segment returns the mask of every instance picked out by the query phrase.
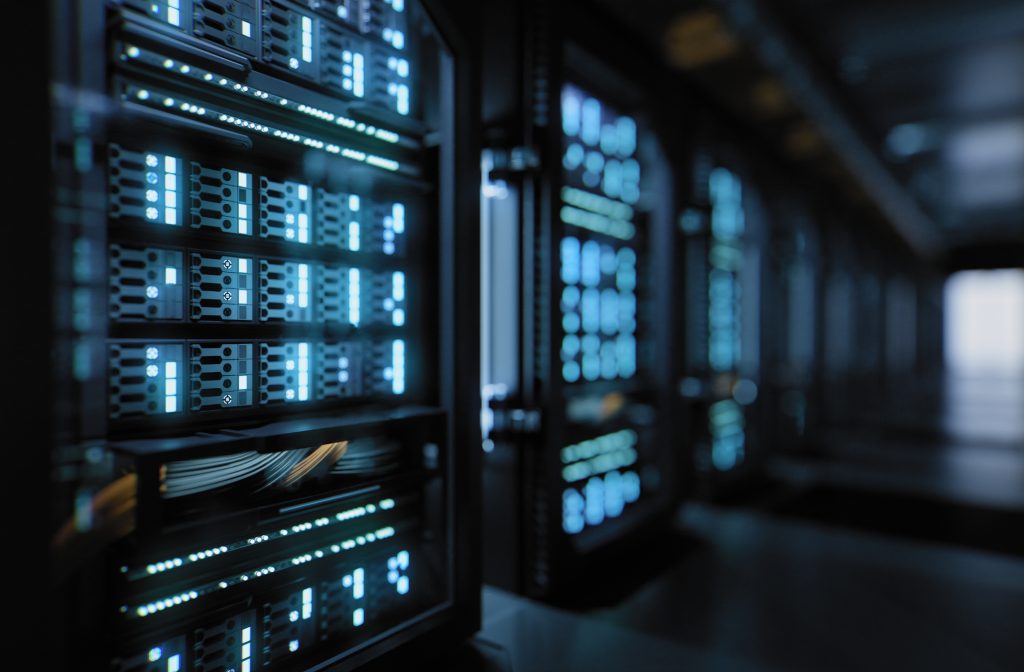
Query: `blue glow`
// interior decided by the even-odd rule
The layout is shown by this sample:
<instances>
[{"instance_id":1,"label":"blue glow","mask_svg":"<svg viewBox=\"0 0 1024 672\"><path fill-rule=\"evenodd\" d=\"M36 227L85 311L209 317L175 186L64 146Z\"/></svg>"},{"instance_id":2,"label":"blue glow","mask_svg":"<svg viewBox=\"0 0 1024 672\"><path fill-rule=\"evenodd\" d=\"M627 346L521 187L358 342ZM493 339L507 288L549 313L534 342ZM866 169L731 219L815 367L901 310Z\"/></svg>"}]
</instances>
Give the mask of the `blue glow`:
<instances>
[{"instance_id":1,"label":"blue glow","mask_svg":"<svg viewBox=\"0 0 1024 672\"><path fill-rule=\"evenodd\" d=\"M562 239L560 247L561 257L561 278L564 284L570 285L578 283L580 279L580 241L574 237L569 236Z\"/></svg>"},{"instance_id":2,"label":"blue glow","mask_svg":"<svg viewBox=\"0 0 1024 672\"><path fill-rule=\"evenodd\" d=\"M398 271L393 273L392 278L392 296L396 302L405 301L405 276L404 272Z\"/></svg>"},{"instance_id":3,"label":"blue glow","mask_svg":"<svg viewBox=\"0 0 1024 672\"><path fill-rule=\"evenodd\" d=\"M153 204L147 207L145 211L146 219L174 226L181 225L178 219L179 207L179 193L177 176L180 172L181 160L173 156L147 153L144 160L147 170L144 176L146 183L151 186L145 192L146 201ZM161 203L163 209L161 218Z\"/></svg>"},{"instance_id":4,"label":"blue glow","mask_svg":"<svg viewBox=\"0 0 1024 672\"><path fill-rule=\"evenodd\" d=\"M240 654L241 668L242 672L251 672L251 655L252 645L245 633L250 628L245 628L242 632L242 641Z\"/></svg>"},{"instance_id":5,"label":"blue glow","mask_svg":"<svg viewBox=\"0 0 1024 672\"><path fill-rule=\"evenodd\" d=\"M590 240L583 244L582 249L580 269L580 279L583 285L589 287L595 287L599 284L601 279L600 260L600 245L595 241Z\"/></svg>"},{"instance_id":6,"label":"blue glow","mask_svg":"<svg viewBox=\"0 0 1024 672\"><path fill-rule=\"evenodd\" d=\"M176 654L168 658L167 665L167 672L180 672L180 654Z\"/></svg>"},{"instance_id":7,"label":"blue glow","mask_svg":"<svg viewBox=\"0 0 1024 672\"><path fill-rule=\"evenodd\" d=\"M612 155L616 153L618 148L618 134L616 126L608 124L604 124L601 129L600 146L601 152L607 155Z\"/></svg>"},{"instance_id":8,"label":"blue glow","mask_svg":"<svg viewBox=\"0 0 1024 672\"><path fill-rule=\"evenodd\" d=\"M302 60L307 63L311 63L313 55L313 22L311 18L306 16L301 16L301 46Z\"/></svg>"},{"instance_id":9,"label":"blue glow","mask_svg":"<svg viewBox=\"0 0 1024 672\"><path fill-rule=\"evenodd\" d=\"M627 116L622 116L616 121L617 145L618 155L624 158L630 156L635 152L636 148L637 129L635 121L631 118Z\"/></svg>"},{"instance_id":10,"label":"blue glow","mask_svg":"<svg viewBox=\"0 0 1024 672\"><path fill-rule=\"evenodd\" d=\"M578 135L580 131L581 121L581 110L579 98L572 92L563 89L561 100L562 120L563 131L566 136L573 137Z\"/></svg>"},{"instance_id":11,"label":"blue glow","mask_svg":"<svg viewBox=\"0 0 1024 672\"><path fill-rule=\"evenodd\" d=\"M159 647L155 647L150 650L148 654L148 658L149 662L155 662L159 660L162 656L162 649Z\"/></svg>"},{"instance_id":12,"label":"blue glow","mask_svg":"<svg viewBox=\"0 0 1024 672\"><path fill-rule=\"evenodd\" d=\"M285 361L285 367L287 371L297 371L296 379L297 385L286 387L285 394L286 401L305 401L309 400L310 360L310 344L306 342L301 342L287 347L286 351L288 356Z\"/></svg>"},{"instance_id":13,"label":"blue glow","mask_svg":"<svg viewBox=\"0 0 1024 672\"><path fill-rule=\"evenodd\" d=\"M343 587L350 591L354 600L360 600L364 598L365 594L365 570L361 567L357 567L349 574L343 576L342 581ZM353 625L358 626L362 625L364 621L364 609L360 607L353 610Z\"/></svg>"},{"instance_id":14,"label":"blue glow","mask_svg":"<svg viewBox=\"0 0 1024 672\"><path fill-rule=\"evenodd\" d=\"M302 619L305 620L312 618L313 606L313 593L312 588L305 588L302 592Z\"/></svg>"},{"instance_id":15,"label":"blue glow","mask_svg":"<svg viewBox=\"0 0 1024 672\"><path fill-rule=\"evenodd\" d=\"M407 550L403 550L394 556L388 558L387 564L388 570L387 581L396 587L396 591L400 594L407 594L410 588L409 577L404 573L410 567L410 556Z\"/></svg>"},{"instance_id":16,"label":"blue glow","mask_svg":"<svg viewBox=\"0 0 1024 672\"><path fill-rule=\"evenodd\" d=\"M563 528L566 533L571 534L576 534L580 532L584 529L585 525L584 510L585 512L585 499L576 489L570 488L563 491Z\"/></svg>"},{"instance_id":17,"label":"blue glow","mask_svg":"<svg viewBox=\"0 0 1024 672\"><path fill-rule=\"evenodd\" d=\"M405 206L401 203L394 203L392 207L393 229L396 234L400 234L404 233L405 227Z\"/></svg>"},{"instance_id":18,"label":"blue glow","mask_svg":"<svg viewBox=\"0 0 1024 672\"><path fill-rule=\"evenodd\" d=\"M405 345L404 340L398 339L393 342L392 349L392 368L393 372L392 389L394 394L402 394L405 390Z\"/></svg>"},{"instance_id":19,"label":"blue glow","mask_svg":"<svg viewBox=\"0 0 1024 672\"><path fill-rule=\"evenodd\" d=\"M602 523L605 517L604 496L604 480L598 477L594 477L587 481L584 487L585 507L584 515L587 524L592 525L598 525Z\"/></svg>"},{"instance_id":20,"label":"blue glow","mask_svg":"<svg viewBox=\"0 0 1024 672\"><path fill-rule=\"evenodd\" d=\"M744 430L745 420L741 407L732 399L726 399L711 405L708 417L711 436L711 454L712 462L715 468L722 471L732 469L744 459L745 434Z\"/></svg>"},{"instance_id":21,"label":"blue glow","mask_svg":"<svg viewBox=\"0 0 1024 672\"><path fill-rule=\"evenodd\" d=\"M360 270L355 268L350 268L348 272L348 287L349 309L349 321L353 326L358 326L360 319Z\"/></svg>"},{"instance_id":22,"label":"blue glow","mask_svg":"<svg viewBox=\"0 0 1024 672\"><path fill-rule=\"evenodd\" d=\"M600 300L601 294L598 289L591 287L583 291L580 311L583 329L587 333L595 333L599 330L600 322Z\"/></svg>"},{"instance_id":23,"label":"blue glow","mask_svg":"<svg viewBox=\"0 0 1024 672\"><path fill-rule=\"evenodd\" d=\"M588 145L594 146L598 144L600 140L601 128L601 106L600 102L593 98L588 98L582 104L581 111L580 138Z\"/></svg>"},{"instance_id":24,"label":"blue glow","mask_svg":"<svg viewBox=\"0 0 1024 672\"><path fill-rule=\"evenodd\" d=\"M574 142L567 147L563 160L563 165L566 169L571 171L576 169L582 165L584 159L585 153L582 145Z\"/></svg>"}]
</instances>

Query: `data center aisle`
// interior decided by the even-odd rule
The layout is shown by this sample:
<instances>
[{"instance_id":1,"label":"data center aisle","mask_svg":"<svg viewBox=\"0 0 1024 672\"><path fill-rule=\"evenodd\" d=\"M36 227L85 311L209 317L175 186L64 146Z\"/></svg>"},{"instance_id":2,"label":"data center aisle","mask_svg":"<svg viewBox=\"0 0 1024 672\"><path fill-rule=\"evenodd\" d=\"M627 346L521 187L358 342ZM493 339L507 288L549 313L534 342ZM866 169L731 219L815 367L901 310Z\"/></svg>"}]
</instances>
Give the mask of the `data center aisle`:
<instances>
[{"instance_id":1,"label":"data center aisle","mask_svg":"<svg viewBox=\"0 0 1024 672\"><path fill-rule=\"evenodd\" d=\"M813 670L918 669L941 670L1020 670L1024 664L1024 644L1019 625L1024 622L1024 557L891 537L750 510L690 505L679 515L679 533L685 547L668 570L664 571L612 606L573 611L541 605L495 589L485 590L482 640L502 646L514 672L538 670L700 670L796 669ZM665 548L681 546L668 541Z\"/></svg>"},{"instance_id":2,"label":"data center aisle","mask_svg":"<svg viewBox=\"0 0 1024 672\"><path fill-rule=\"evenodd\" d=\"M769 473L777 480L805 486L815 486L922 499L976 510L1024 515L1024 408L1024 380L1017 378L950 377L931 388L894 400L894 408L886 425L862 427L837 427L820 431L821 450L814 455L776 457L769 463Z\"/></svg>"}]
</instances>

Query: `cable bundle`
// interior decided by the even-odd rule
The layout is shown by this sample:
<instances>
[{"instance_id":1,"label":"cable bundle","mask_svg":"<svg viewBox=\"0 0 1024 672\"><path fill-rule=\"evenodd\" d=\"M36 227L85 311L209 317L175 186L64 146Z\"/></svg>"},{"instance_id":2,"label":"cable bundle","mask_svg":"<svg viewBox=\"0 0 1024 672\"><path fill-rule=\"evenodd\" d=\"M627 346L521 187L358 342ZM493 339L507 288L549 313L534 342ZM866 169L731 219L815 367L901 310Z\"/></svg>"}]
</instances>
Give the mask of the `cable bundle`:
<instances>
[{"instance_id":1,"label":"cable bundle","mask_svg":"<svg viewBox=\"0 0 1024 672\"><path fill-rule=\"evenodd\" d=\"M364 476L382 474L398 469L401 465L401 445L395 441L383 441L378 439L370 438L350 442L347 451L342 459L339 459L330 472L337 475Z\"/></svg>"}]
</instances>

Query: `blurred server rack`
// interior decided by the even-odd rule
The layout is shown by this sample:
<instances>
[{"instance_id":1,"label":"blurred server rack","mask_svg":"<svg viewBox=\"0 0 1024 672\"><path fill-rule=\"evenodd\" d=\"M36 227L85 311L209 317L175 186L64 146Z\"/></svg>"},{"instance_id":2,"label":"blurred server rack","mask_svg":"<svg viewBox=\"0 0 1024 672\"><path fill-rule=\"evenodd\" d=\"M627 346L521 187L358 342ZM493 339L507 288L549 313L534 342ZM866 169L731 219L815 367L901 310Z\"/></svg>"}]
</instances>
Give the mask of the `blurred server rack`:
<instances>
[{"instance_id":1,"label":"blurred server rack","mask_svg":"<svg viewBox=\"0 0 1024 672\"><path fill-rule=\"evenodd\" d=\"M435 651L477 629L479 562L473 550L479 407L475 364L455 359L477 348L476 239L471 192L478 184L469 57L444 7L428 0L381 0L296 3L283 0L97 0L53 3L54 23L55 284L67 318L57 335L57 446L53 467L60 498L53 542L55 666L132 671L347 669L417 650Z\"/></svg>"},{"instance_id":2,"label":"blurred server rack","mask_svg":"<svg viewBox=\"0 0 1024 672\"><path fill-rule=\"evenodd\" d=\"M486 14L484 69L484 114L485 132L482 260L483 336L485 580L535 596L558 599L589 590L588 572L669 517L675 497L669 363L671 235L670 175L649 115L644 114L652 68L613 21L593 17L596 8L586 3L520 2L491 7Z\"/></svg>"},{"instance_id":3,"label":"blurred server rack","mask_svg":"<svg viewBox=\"0 0 1024 672\"><path fill-rule=\"evenodd\" d=\"M763 460L762 337L762 293L766 278L767 212L758 192L757 167L753 157L740 154L728 140L720 139L721 130L711 125L694 151L688 203L680 210L678 226L682 233L686 324L679 336L685 355L677 387L683 403L699 487L712 496L726 495L760 472Z\"/></svg>"},{"instance_id":4,"label":"blurred server rack","mask_svg":"<svg viewBox=\"0 0 1024 672\"><path fill-rule=\"evenodd\" d=\"M771 232L763 293L765 305L773 307L765 319L764 348L765 353L764 382L761 393L765 401L765 439L774 453L796 452L806 449L818 414L820 354L821 282L823 270L820 235L812 208L795 193L788 193L780 186L781 193L771 211Z\"/></svg>"}]
</instances>

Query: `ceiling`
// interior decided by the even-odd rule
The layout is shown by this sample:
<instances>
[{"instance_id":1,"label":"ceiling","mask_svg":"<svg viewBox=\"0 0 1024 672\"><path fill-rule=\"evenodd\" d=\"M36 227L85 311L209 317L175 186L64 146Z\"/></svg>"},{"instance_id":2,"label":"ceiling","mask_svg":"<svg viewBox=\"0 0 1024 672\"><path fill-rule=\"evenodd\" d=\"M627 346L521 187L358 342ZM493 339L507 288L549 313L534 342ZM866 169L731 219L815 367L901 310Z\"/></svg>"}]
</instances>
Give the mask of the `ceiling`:
<instances>
[{"instance_id":1,"label":"ceiling","mask_svg":"<svg viewBox=\"0 0 1024 672\"><path fill-rule=\"evenodd\" d=\"M1024 265L1024 3L1011 0L687 0L604 0L605 7L655 46L670 64L680 69L740 117L761 128L789 158L807 162L814 171L845 178L857 193L875 202L895 230L918 252L957 265Z\"/></svg>"}]
</instances>

